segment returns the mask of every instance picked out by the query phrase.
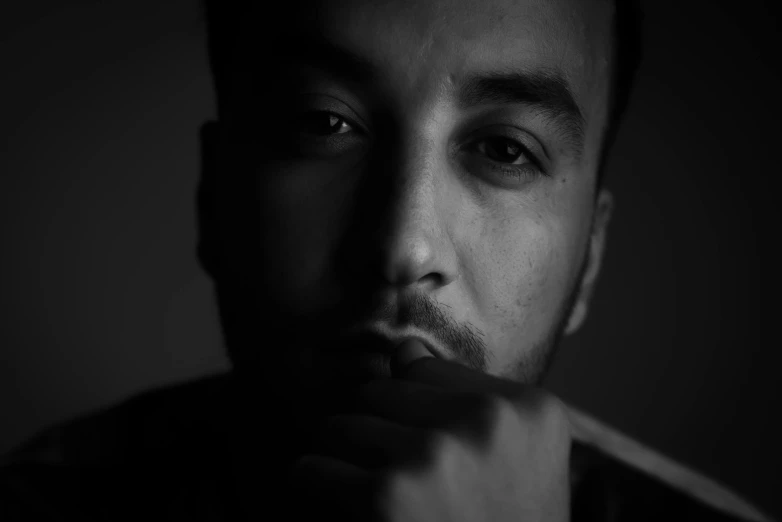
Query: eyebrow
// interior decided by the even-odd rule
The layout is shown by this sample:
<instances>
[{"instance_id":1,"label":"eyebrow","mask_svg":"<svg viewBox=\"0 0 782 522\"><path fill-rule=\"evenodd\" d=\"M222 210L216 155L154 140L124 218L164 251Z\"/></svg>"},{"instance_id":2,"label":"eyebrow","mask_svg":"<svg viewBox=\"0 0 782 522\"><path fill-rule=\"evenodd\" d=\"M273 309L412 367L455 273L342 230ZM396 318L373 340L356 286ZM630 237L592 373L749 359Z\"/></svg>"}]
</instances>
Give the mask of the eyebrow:
<instances>
[{"instance_id":1,"label":"eyebrow","mask_svg":"<svg viewBox=\"0 0 782 522\"><path fill-rule=\"evenodd\" d=\"M569 84L561 70L554 68L536 68L528 70L506 70L469 75L457 84L457 106L462 110L484 105L500 105L509 104L522 105L536 111L554 128L554 132L562 141L568 151L575 159L579 159L583 153L585 138L585 119ZM299 50L287 55L293 62L310 65L324 70L357 85L366 85L378 76L377 66L362 56L336 45L323 35L316 32L308 37L305 45L296 46Z\"/></svg>"},{"instance_id":2,"label":"eyebrow","mask_svg":"<svg viewBox=\"0 0 782 522\"><path fill-rule=\"evenodd\" d=\"M364 57L353 52L336 45L317 31L305 37L302 43L283 55L293 63L304 64L315 67L357 84L367 84L378 75L377 67Z\"/></svg>"},{"instance_id":3,"label":"eyebrow","mask_svg":"<svg viewBox=\"0 0 782 522\"><path fill-rule=\"evenodd\" d=\"M542 116L554 124L556 132L571 150L575 157L579 157L583 151L585 120L568 83L561 72L555 69L536 69L529 71L507 71L468 76L459 88L458 97L458 105L462 109L491 104L522 104L540 112Z\"/></svg>"}]
</instances>

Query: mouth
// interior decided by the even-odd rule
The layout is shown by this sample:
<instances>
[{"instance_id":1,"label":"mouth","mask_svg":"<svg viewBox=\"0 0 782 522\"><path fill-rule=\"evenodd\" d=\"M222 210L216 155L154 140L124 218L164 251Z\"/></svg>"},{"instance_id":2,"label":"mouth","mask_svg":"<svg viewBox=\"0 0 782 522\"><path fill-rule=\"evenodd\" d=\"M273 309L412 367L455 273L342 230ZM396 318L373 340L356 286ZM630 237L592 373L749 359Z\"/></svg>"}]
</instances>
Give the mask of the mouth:
<instances>
[{"instance_id":1,"label":"mouth","mask_svg":"<svg viewBox=\"0 0 782 522\"><path fill-rule=\"evenodd\" d=\"M401 342L411 338L419 340L434 357L445 359L445 351L431 338L413 329L398 331L393 330L379 323L352 329L343 333L344 346L337 347L340 352L359 353L370 353L381 354L391 358Z\"/></svg>"},{"instance_id":2,"label":"mouth","mask_svg":"<svg viewBox=\"0 0 782 522\"><path fill-rule=\"evenodd\" d=\"M408 331L393 331L378 325L371 325L344 331L332 341L332 345L326 348L322 353L324 358L322 368L332 379L336 379L342 385L346 385L366 382L373 379L391 377L391 362L398 345L403 341L412 338L419 339L435 357L444 358L443 354L429 338L416 332Z\"/></svg>"},{"instance_id":3,"label":"mouth","mask_svg":"<svg viewBox=\"0 0 782 522\"><path fill-rule=\"evenodd\" d=\"M391 363L398 344L409 338L419 339L435 357L442 357L442 352L436 349L431 340L417 332L407 331L394 331L375 324L345 331L328 341L329 346L319 351L321 357L317 364L319 374L315 379L317 384L313 391L314 400L318 403L321 410L332 413L353 407L357 388L373 380L392 377Z\"/></svg>"}]
</instances>

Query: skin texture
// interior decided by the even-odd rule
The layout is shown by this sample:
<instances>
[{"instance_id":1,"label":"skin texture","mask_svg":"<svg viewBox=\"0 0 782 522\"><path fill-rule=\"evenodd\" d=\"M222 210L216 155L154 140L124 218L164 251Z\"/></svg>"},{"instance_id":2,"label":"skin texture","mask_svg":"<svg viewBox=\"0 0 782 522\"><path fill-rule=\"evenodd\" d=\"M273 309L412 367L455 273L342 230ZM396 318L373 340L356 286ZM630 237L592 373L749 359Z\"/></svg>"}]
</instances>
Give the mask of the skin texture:
<instances>
[{"instance_id":1,"label":"skin texture","mask_svg":"<svg viewBox=\"0 0 782 522\"><path fill-rule=\"evenodd\" d=\"M360 396L356 425L381 427L359 435L338 424L315 433L318 458L299 462L297 478L311 493L330 483L328 498L349 498L361 484L373 484L377 509L395 521L466 512L454 501L484 498L487 520L525 512L531 521L566 519L568 434L559 402L535 389L560 334L573 332L582 324L601 260L611 205L610 193L595 190L599 147L605 127L611 4L603 1L361 1L309 3L282 19L297 20L298 32L251 12L242 16L219 121L203 131L204 168L199 194L199 260L215 282L225 338L236 370L248 387L248 407L278 421L293 453L301 455L297 440L336 409ZM520 104L492 103L464 109L457 102L456 91L470 74L539 68L558 69L569 83L584 120L584 151L576 156L542 113ZM349 80L332 69L306 65L289 56L316 32L335 46L350 51L374 67L372 76ZM350 440L351 434L358 440L387 440L388 459L370 476L361 454L337 452L323 440ZM426 340L426 364L412 363L413 370L392 371L393 342L415 334ZM496 151L485 139L497 136L514 139L530 151L511 161L528 166L520 177L502 176ZM407 408L433 420L429 426L414 426L396 410L382 409L396 395L402 405L412 380L425 388ZM353 342L350 333L370 327L390 343ZM441 487L459 474L466 469L476 481ZM345 396L335 392L357 376L363 377ZM336 120L313 119L311 111L330 111ZM414 430L408 438L387 435L402 428ZM410 491L428 491L423 502ZM537 160L545 174L530 168ZM324 120L334 126L324 136ZM506 469L496 463L517 462Z\"/></svg>"}]
</instances>

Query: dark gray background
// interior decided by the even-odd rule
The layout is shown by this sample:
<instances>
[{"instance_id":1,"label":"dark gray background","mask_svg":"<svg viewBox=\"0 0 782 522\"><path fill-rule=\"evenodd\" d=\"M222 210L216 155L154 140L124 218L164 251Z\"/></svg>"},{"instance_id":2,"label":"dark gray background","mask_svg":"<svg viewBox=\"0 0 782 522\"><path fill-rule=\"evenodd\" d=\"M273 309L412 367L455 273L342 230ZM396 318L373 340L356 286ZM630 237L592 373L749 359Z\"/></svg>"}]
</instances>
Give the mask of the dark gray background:
<instances>
[{"instance_id":1,"label":"dark gray background","mask_svg":"<svg viewBox=\"0 0 782 522\"><path fill-rule=\"evenodd\" d=\"M0 440L2 452L46 425L115 401L139 390L226 369L209 281L195 263L194 192L198 177L197 125L215 113L196 5L191 1L118 0L114 1L26 1L0 12ZM733 3L731 8L701 0L693 2L647 1L646 58L626 123L609 167L609 182L617 201L603 274L592 312L584 330L567 341L547 384L553 391L631 435L721 480L779 517L780 412L782 408L779 343L776 339L780 227L778 187L782 146L777 16L759 0Z\"/></svg>"}]
</instances>

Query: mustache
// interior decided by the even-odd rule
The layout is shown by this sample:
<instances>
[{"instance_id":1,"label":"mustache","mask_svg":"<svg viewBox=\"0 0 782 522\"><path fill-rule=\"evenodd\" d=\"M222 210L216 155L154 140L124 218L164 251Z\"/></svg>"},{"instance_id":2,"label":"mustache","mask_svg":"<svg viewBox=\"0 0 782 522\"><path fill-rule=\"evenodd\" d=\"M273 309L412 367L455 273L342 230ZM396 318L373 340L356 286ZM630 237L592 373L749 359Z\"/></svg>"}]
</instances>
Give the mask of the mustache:
<instances>
[{"instance_id":1,"label":"mustache","mask_svg":"<svg viewBox=\"0 0 782 522\"><path fill-rule=\"evenodd\" d=\"M429 335L442 347L450 352L456 360L473 369L486 372L491 354L485 341L485 333L469 322L459 323L448 313L441 308L450 306L435 301L423 294L417 293L403 296L394 301L385 300L367 308L361 318L359 326L366 324L380 324L391 331L408 330L415 330Z\"/></svg>"}]
</instances>

